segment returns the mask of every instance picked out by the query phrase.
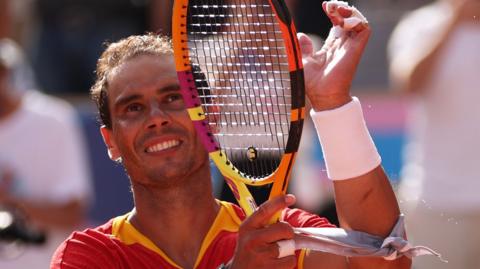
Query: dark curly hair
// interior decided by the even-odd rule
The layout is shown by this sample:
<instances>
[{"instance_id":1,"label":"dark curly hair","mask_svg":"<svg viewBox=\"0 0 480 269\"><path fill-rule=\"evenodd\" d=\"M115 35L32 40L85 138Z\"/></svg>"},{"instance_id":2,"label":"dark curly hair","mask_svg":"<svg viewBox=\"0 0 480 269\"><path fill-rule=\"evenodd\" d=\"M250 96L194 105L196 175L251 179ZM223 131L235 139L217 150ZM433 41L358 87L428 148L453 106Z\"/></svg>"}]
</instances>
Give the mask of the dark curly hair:
<instances>
[{"instance_id":1,"label":"dark curly hair","mask_svg":"<svg viewBox=\"0 0 480 269\"><path fill-rule=\"evenodd\" d=\"M109 44L106 49L102 54L97 63L96 72L96 80L90 91L92 99L96 103L99 113L99 120L101 124L111 129L112 125L108 102L108 77L114 69L122 64L126 61L139 55L173 55L173 50L170 38L160 35L149 33L144 35L138 35L132 36L122 39L117 42Z\"/></svg>"}]
</instances>

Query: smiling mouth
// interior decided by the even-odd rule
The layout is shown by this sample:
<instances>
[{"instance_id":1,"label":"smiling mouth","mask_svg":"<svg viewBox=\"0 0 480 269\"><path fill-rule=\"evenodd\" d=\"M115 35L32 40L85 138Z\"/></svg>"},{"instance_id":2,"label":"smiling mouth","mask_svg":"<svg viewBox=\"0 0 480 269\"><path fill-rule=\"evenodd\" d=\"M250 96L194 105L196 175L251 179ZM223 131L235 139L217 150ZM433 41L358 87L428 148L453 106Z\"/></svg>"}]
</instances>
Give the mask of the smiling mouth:
<instances>
[{"instance_id":1,"label":"smiling mouth","mask_svg":"<svg viewBox=\"0 0 480 269\"><path fill-rule=\"evenodd\" d=\"M167 141L150 146L145 150L148 153L154 153L164 151L177 146L180 145L181 142L178 140L170 140L168 141Z\"/></svg>"}]
</instances>

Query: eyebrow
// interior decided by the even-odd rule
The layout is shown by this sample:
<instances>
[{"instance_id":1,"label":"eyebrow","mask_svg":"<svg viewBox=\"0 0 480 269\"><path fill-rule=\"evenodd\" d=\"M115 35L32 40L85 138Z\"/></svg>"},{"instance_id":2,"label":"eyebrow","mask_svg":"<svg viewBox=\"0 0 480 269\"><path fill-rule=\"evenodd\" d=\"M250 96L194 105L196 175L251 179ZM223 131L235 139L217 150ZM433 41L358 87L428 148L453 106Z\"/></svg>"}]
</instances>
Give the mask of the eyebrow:
<instances>
[{"instance_id":1,"label":"eyebrow","mask_svg":"<svg viewBox=\"0 0 480 269\"><path fill-rule=\"evenodd\" d=\"M161 88L157 90L158 95L159 94L167 92L178 91L180 91L180 85L177 83L173 84L171 84Z\"/></svg>"},{"instance_id":2,"label":"eyebrow","mask_svg":"<svg viewBox=\"0 0 480 269\"><path fill-rule=\"evenodd\" d=\"M122 106L127 104L131 102L142 98L143 95L139 94L134 94L123 97L122 97L116 100L114 104L114 108L122 107ZM155 92L158 94L162 94L168 92L172 92L179 91L181 86L177 83L174 84L171 84L164 87L160 88Z\"/></svg>"},{"instance_id":3,"label":"eyebrow","mask_svg":"<svg viewBox=\"0 0 480 269\"><path fill-rule=\"evenodd\" d=\"M117 109L135 100L140 99L141 99L142 95L138 94L132 94L134 95L129 95L125 97L122 97L118 99L114 102L114 109Z\"/></svg>"}]
</instances>

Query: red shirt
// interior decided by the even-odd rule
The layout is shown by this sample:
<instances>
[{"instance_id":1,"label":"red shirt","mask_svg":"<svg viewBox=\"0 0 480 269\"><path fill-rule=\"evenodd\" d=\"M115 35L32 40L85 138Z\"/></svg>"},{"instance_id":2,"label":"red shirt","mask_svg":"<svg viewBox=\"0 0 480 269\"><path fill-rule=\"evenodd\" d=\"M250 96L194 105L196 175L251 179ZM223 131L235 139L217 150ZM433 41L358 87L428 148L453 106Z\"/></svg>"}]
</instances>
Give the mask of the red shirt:
<instances>
[{"instance_id":1,"label":"red shirt","mask_svg":"<svg viewBox=\"0 0 480 269\"><path fill-rule=\"evenodd\" d=\"M181 268L150 240L135 229L128 219L129 214L115 218L96 228L74 233L58 248L52 259L51 269L60 269L99 268L103 269L138 268L163 268L168 269ZM237 232L241 222L245 218L245 214L238 206L221 201L221 209L203 242L195 265L196 269L218 268L221 264L226 263L233 257L237 239ZM283 211L281 219L289 223L294 227L335 227L325 219L298 209L287 209ZM298 261L297 268L303 268L303 259L306 251L296 251Z\"/></svg>"}]
</instances>

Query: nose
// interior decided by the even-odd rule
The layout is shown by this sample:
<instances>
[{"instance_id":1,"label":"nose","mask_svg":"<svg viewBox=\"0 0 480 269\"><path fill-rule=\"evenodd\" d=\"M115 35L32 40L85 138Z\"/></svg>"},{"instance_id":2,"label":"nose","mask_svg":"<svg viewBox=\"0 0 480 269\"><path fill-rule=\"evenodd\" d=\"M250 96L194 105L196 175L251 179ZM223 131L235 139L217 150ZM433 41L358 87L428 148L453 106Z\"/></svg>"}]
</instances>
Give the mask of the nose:
<instances>
[{"instance_id":1,"label":"nose","mask_svg":"<svg viewBox=\"0 0 480 269\"><path fill-rule=\"evenodd\" d=\"M159 127L165 126L171 123L171 116L165 111L160 107L157 105L152 105L150 111L149 116L147 120L147 124L146 125L148 129L153 129Z\"/></svg>"}]
</instances>

